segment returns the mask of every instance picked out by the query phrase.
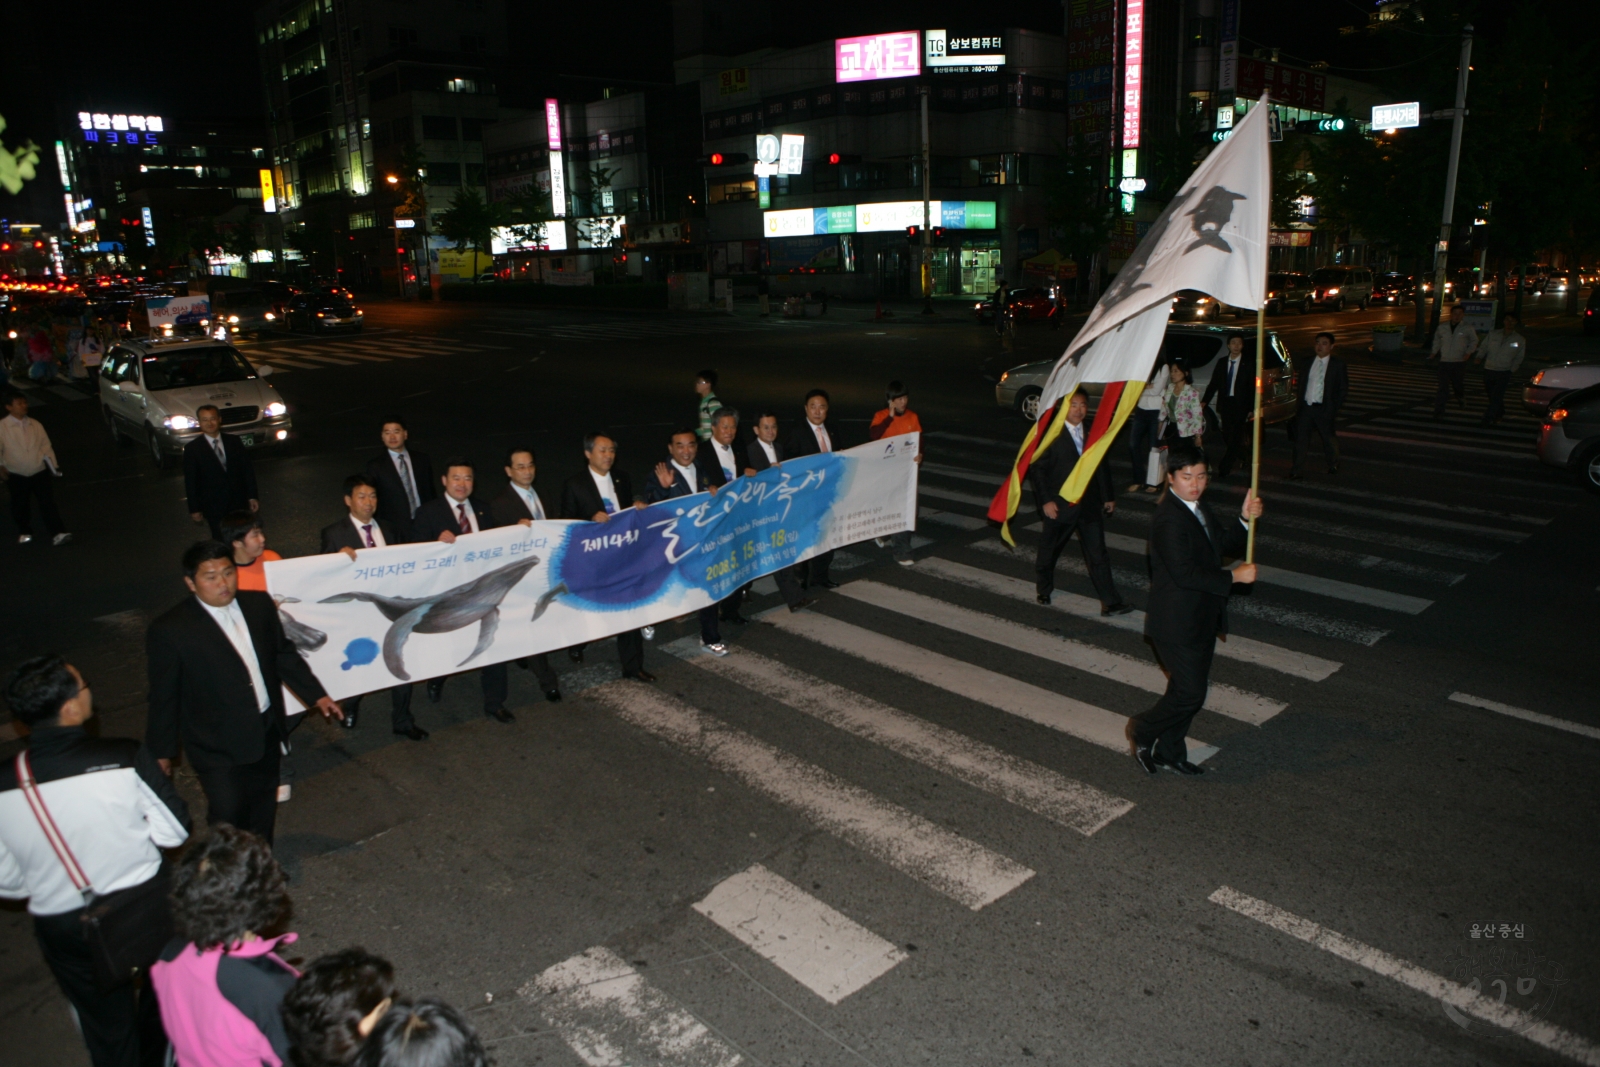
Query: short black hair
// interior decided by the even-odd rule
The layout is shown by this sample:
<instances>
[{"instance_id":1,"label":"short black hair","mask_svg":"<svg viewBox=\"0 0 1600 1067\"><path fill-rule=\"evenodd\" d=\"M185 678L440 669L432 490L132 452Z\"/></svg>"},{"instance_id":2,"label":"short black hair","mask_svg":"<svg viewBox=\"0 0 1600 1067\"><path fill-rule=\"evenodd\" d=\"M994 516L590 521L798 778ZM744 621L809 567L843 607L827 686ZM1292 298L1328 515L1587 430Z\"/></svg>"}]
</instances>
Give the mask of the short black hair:
<instances>
[{"instance_id":1,"label":"short black hair","mask_svg":"<svg viewBox=\"0 0 1600 1067\"><path fill-rule=\"evenodd\" d=\"M219 822L207 836L189 847L174 869L170 901L176 933L202 951L238 942L248 933L269 934L287 920L291 909L286 877L267 843L256 835Z\"/></svg>"},{"instance_id":2,"label":"short black hair","mask_svg":"<svg viewBox=\"0 0 1600 1067\"><path fill-rule=\"evenodd\" d=\"M204 540L194 543L182 555L182 566L185 577L193 579L199 569L204 563L215 560L226 560L231 566L234 562L232 545L212 540Z\"/></svg>"},{"instance_id":3,"label":"short black hair","mask_svg":"<svg viewBox=\"0 0 1600 1067\"><path fill-rule=\"evenodd\" d=\"M705 380L714 391L717 386L718 382L718 373L713 369L707 369L696 372L696 380Z\"/></svg>"},{"instance_id":4,"label":"short black hair","mask_svg":"<svg viewBox=\"0 0 1600 1067\"><path fill-rule=\"evenodd\" d=\"M460 467L464 467L475 474L475 469L473 463L469 458L462 456L455 456L446 460L443 466L444 475L448 477L449 471L454 468Z\"/></svg>"},{"instance_id":5,"label":"short black hair","mask_svg":"<svg viewBox=\"0 0 1600 1067\"><path fill-rule=\"evenodd\" d=\"M763 420L767 418L772 418L776 422L779 418L778 414L774 411L770 409L763 409L757 417L756 422L758 424Z\"/></svg>"},{"instance_id":6,"label":"short black hair","mask_svg":"<svg viewBox=\"0 0 1600 1067\"><path fill-rule=\"evenodd\" d=\"M691 427L680 427L673 430L669 435L669 443L678 436L687 435L697 439L698 441L698 429Z\"/></svg>"},{"instance_id":7,"label":"short black hair","mask_svg":"<svg viewBox=\"0 0 1600 1067\"><path fill-rule=\"evenodd\" d=\"M257 514L241 510L228 513L222 518L219 524L223 542L231 545L244 540L253 529L262 529L262 523Z\"/></svg>"},{"instance_id":8,"label":"short black hair","mask_svg":"<svg viewBox=\"0 0 1600 1067\"><path fill-rule=\"evenodd\" d=\"M460 1012L437 998L422 998L411 1004L396 1004L379 1019L354 1062L352 1067L489 1067L487 1055L475 1030Z\"/></svg>"},{"instance_id":9,"label":"short black hair","mask_svg":"<svg viewBox=\"0 0 1600 1067\"><path fill-rule=\"evenodd\" d=\"M908 391L903 383L898 380L889 381L886 391L886 399L891 400L902 397L908 396Z\"/></svg>"},{"instance_id":10,"label":"short black hair","mask_svg":"<svg viewBox=\"0 0 1600 1067\"><path fill-rule=\"evenodd\" d=\"M1168 447L1167 469L1169 474L1190 466L1206 464L1207 460L1204 451L1199 447L1186 443L1175 443Z\"/></svg>"},{"instance_id":11,"label":"short black hair","mask_svg":"<svg viewBox=\"0 0 1600 1067\"><path fill-rule=\"evenodd\" d=\"M1519 324L1522 320L1520 315L1513 311L1506 311L1502 318L1502 322L1506 319L1516 320Z\"/></svg>"},{"instance_id":12,"label":"short black hair","mask_svg":"<svg viewBox=\"0 0 1600 1067\"><path fill-rule=\"evenodd\" d=\"M203 404L196 408L196 415L197 417L207 410L217 412L220 420L220 410L218 406L214 404Z\"/></svg>"},{"instance_id":13,"label":"short black hair","mask_svg":"<svg viewBox=\"0 0 1600 1067\"><path fill-rule=\"evenodd\" d=\"M1234 330L1227 333L1225 340L1225 344L1235 339L1240 340L1243 344L1246 340L1246 335L1241 331Z\"/></svg>"},{"instance_id":14,"label":"short black hair","mask_svg":"<svg viewBox=\"0 0 1600 1067\"><path fill-rule=\"evenodd\" d=\"M377 490L377 484L363 473L358 473L348 476L343 482L343 496L348 497L352 495L355 489L365 486Z\"/></svg>"},{"instance_id":15,"label":"short black hair","mask_svg":"<svg viewBox=\"0 0 1600 1067\"><path fill-rule=\"evenodd\" d=\"M408 431L408 427L403 417L396 415L390 415L383 418L380 424L380 432L384 426L391 424L396 424L404 431Z\"/></svg>"},{"instance_id":16,"label":"short black hair","mask_svg":"<svg viewBox=\"0 0 1600 1067\"><path fill-rule=\"evenodd\" d=\"M714 426L720 419L731 418L737 422L740 418L740 413L738 409L733 407L725 406L714 410L711 416L711 421Z\"/></svg>"},{"instance_id":17,"label":"short black hair","mask_svg":"<svg viewBox=\"0 0 1600 1067\"><path fill-rule=\"evenodd\" d=\"M1337 337L1331 332L1327 331L1323 331L1316 334L1313 341L1326 337L1330 342L1330 344L1337 344Z\"/></svg>"},{"instance_id":18,"label":"short black hair","mask_svg":"<svg viewBox=\"0 0 1600 1067\"><path fill-rule=\"evenodd\" d=\"M601 438L614 441L616 440L608 433L601 431L592 431L584 435L583 444L583 451L586 453L592 451L597 440Z\"/></svg>"},{"instance_id":19,"label":"short black hair","mask_svg":"<svg viewBox=\"0 0 1600 1067\"><path fill-rule=\"evenodd\" d=\"M14 402L22 399L25 403L27 399L20 391L14 390L7 390L0 394L0 406L8 407Z\"/></svg>"},{"instance_id":20,"label":"short black hair","mask_svg":"<svg viewBox=\"0 0 1600 1067\"><path fill-rule=\"evenodd\" d=\"M69 669L65 658L58 653L46 653L31 658L18 665L8 678L5 689L5 700L14 717L30 727L56 720L64 704L76 696L82 687Z\"/></svg>"},{"instance_id":21,"label":"short black hair","mask_svg":"<svg viewBox=\"0 0 1600 1067\"><path fill-rule=\"evenodd\" d=\"M313 960L284 997L280 1008L290 1045L290 1062L296 1067L343 1067L353 1059L365 1040L359 1031L359 1021L396 993L393 965L357 946Z\"/></svg>"},{"instance_id":22,"label":"short black hair","mask_svg":"<svg viewBox=\"0 0 1600 1067\"><path fill-rule=\"evenodd\" d=\"M831 398L826 390L819 388L814 388L806 393L803 403L808 403L812 398L819 397L831 404Z\"/></svg>"},{"instance_id":23,"label":"short black hair","mask_svg":"<svg viewBox=\"0 0 1600 1067\"><path fill-rule=\"evenodd\" d=\"M1171 361L1168 368L1177 368L1181 373L1186 384L1193 384L1193 374L1185 359L1178 358Z\"/></svg>"},{"instance_id":24,"label":"short black hair","mask_svg":"<svg viewBox=\"0 0 1600 1067\"><path fill-rule=\"evenodd\" d=\"M537 464L537 456L534 448L530 445L518 445L508 448L505 459L505 467L512 467L515 454L526 452L530 457L530 461Z\"/></svg>"}]
</instances>

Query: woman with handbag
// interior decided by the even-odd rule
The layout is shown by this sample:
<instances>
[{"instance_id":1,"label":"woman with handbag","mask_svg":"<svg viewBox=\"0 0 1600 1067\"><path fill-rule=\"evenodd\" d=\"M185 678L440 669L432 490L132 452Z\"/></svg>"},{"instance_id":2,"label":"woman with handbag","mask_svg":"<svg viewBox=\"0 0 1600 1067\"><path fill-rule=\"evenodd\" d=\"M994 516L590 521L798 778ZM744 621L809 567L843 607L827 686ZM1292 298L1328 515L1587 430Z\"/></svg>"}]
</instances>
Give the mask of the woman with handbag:
<instances>
[{"instance_id":1,"label":"woman with handbag","mask_svg":"<svg viewBox=\"0 0 1600 1067\"><path fill-rule=\"evenodd\" d=\"M93 1067L133 1067L160 1057L165 1045L152 991L143 982L144 970L155 959L171 930L161 849L178 847L187 839L190 823L188 809L152 756L135 740L90 737L84 725L94 714L90 684L58 654L46 654L21 663L8 679L4 695L14 718L29 728L27 749L13 760L0 761L0 898L27 899L42 956L74 1011Z\"/></svg>"},{"instance_id":2,"label":"woman with handbag","mask_svg":"<svg viewBox=\"0 0 1600 1067\"><path fill-rule=\"evenodd\" d=\"M1202 441L1205 423L1199 392L1194 388L1192 372L1183 360L1177 360L1171 364L1162 403L1165 441L1168 445L1178 443L1191 444L1197 448L1203 448Z\"/></svg>"}]
</instances>

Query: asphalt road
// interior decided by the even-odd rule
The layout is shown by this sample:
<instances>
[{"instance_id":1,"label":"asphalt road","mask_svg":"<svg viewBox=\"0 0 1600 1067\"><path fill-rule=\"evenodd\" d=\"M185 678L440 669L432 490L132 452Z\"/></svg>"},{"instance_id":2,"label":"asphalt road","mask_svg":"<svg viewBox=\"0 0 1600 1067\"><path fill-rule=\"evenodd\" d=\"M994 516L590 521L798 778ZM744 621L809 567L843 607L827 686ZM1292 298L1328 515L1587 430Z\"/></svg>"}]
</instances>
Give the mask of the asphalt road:
<instances>
[{"instance_id":1,"label":"asphalt road","mask_svg":"<svg viewBox=\"0 0 1600 1067\"><path fill-rule=\"evenodd\" d=\"M716 366L725 403L795 419L806 388L828 387L843 433L860 438L889 378L905 379L927 430L916 567L900 568L870 543L840 553L837 589L800 616L781 611L726 632L736 652L720 662L691 655L693 622L663 625L645 656L658 686L617 681L613 643L593 646L581 668L557 655L567 699L548 705L525 672L512 671L513 726L483 720L470 677L453 682L439 706L415 696L425 744L392 737L384 699L369 700L355 732L313 721L297 732L295 798L280 811L278 850L292 876L304 956L359 943L392 959L407 993L440 995L471 1011L499 1064L1600 1063L1594 759L1600 748L1592 621L1600 578L1598 502L1534 459L1528 415L1482 430L1479 378L1442 422L1431 421L1432 381L1414 354L1395 367L1365 355L1369 325L1410 310L1273 318L1297 354L1330 327L1353 365L1340 472L1288 484L1284 430L1267 430L1259 561L1273 569L1237 608L1193 734L1215 749L1202 779L1146 778L1100 729L1149 706L1161 681L1139 632L1102 622L1075 547L1066 553L1053 608L1032 603L1029 517L1013 557L979 518L1026 425L996 406L984 370L1055 354L1063 337L1025 323L1013 353L971 322L840 308L805 323L733 318L374 304L359 338L283 338L245 348L279 372L299 438L257 462L269 545L289 556L316 550L316 530L340 515L340 480L376 452L382 416L402 411L420 450L474 457L491 493L507 446L533 443L547 501L579 466L582 433L605 428L637 479L663 455L669 430L693 419L695 371ZM140 450L112 445L89 398L34 390L68 475L59 490L74 546L1 544L0 668L47 647L65 650L93 684L104 734L143 729L142 627L182 594L176 557L198 533L184 512L181 474L157 471ZM19 906L0 911L0 1057L17 1067L87 1062ZM1141 609L1151 497L1130 493L1109 526L1119 587ZM1532 358L1600 356L1567 320L1530 301ZM1482 989L1514 1009L1486 1022L1451 1006L1443 980ZM1218 508L1236 508L1245 482L1239 473L1211 490ZM1122 448L1110 459L1120 488L1130 481ZM745 610L751 616L780 603L770 590Z\"/></svg>"}]
</instances>

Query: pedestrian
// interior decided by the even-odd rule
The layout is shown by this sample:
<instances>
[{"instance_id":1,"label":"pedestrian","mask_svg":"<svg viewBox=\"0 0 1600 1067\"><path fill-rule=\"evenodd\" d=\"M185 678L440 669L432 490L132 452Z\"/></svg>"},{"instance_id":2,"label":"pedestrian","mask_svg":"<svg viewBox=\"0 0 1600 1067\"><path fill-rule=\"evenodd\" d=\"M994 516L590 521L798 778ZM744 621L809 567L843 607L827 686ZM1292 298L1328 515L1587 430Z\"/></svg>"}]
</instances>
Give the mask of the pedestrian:
<instances>
[{"instance_id":1,"label":"pedestrian","mask_svg":"<svg viewBox=\"0 0 1600 1067\"><path fill-rule=\"evenodd\" d=\"M1184 360L1176 359L1166 369L1166 384L1161 396L1161 438L1166 445L1184 443L1203 450L1203 439L1206 423L1198 392L1194 387L1192 371Z\"/></svg>"},{"instance_id":2,"label":"pedestrian","mask_svg":"<svg viewBox=\"0 0 1600 1067\"><path fill-rule=\"evenodd\" d=\"M231 546L237 575L237 587L241 590L267 592L267 583L263 564L284 558L278 553L266 547L266 540L259 514L239 510L225 515L220 523L223 542Z\"/></svg>"},{"instance_id":3,"label":"pedestrian","mask_svg":"<svg viewBox=\"0 0 1600 1067\"><path fill-rule=\"evenodd\" d=\"M1129 719L1129 735L1137 763L1150 775L1163 768L1188 776L1204 772L1188 759L1185 739L1190 722L1205 702L1217 636L1227 634L1227 601L1234 583L1251 584L1257 579L1254 563L1242 563L1230 570L1222 564L1223 556L1241 557L1247 544L1247 519L1261 516L1262 503L1248 491L1238 523L1225 522L1201 498L1209 482L1206 461L1199 449L1181 443L1170 448L1167 491L1158 499L1148 549L1151 577L1145 632L1168 679L1164 694L1151 709Z\"/></svg>"},{"instance_id":4,"label":"pedestrian","mask_svg":"<svg viewBox=\"0 0 1600 1067\"><path fill-rule=\"evenodd\" d=\"M1217 414L1223 435L1224 453L1217 471L1219 479L1227 477L1235 465L1248 467L1252 451L1251 435L1246 432L1253 416L1254 386L1256 373L1255 358L1253 354L1247 359L1243 354L1244 336L1236 333L1229 336L1226 343L1226 358L1214 367L1202 401Z\"/></svg>"},{"instance_id":5,"label":"pedestrian","mask_svg":"<svg viewBox=\"0 0 1600 1067\"><path fill-rule=\"evenodd\" d=\"M990 299L993 306L993 325L997 335L1004 335L1006 328L1005 320L1007 308L1006 303L1006 288L1002 279Z\"/></svg>"},{"instance_id":6,"label":"pedestrian","mask_svg":"<svg viewBox=\"0 0 1600 1067\"><path fill-rule=\"evenodd\" d=\"M18 391L5 394L6 417L0 419L0 477L9 487L12 517L18 529L17 544L32 542L32 501L37 499L41 518L54 546L69 544L73 538L61 518L54 499L54 479L63 476L48 434L38 421L30 417L28 401Z\"/></svg>"},{"instance_id":7,"label":"pedestrian","mask_svg":"<svg viewBox=\"0 0 1600 1067\"><path fill-rule=\"evenodd\" d=\"M1062 432L1049 448L1035 457L1027 473L1043 523L1035 564L1037 602L1045 606L1051 603L1056 565L1074 530L1078 533L1081 550L1105 617L1131 612L1116 589L1106 548L1104 519L1115 514L1116 506L1110 472L1103 463L1096 469L1077 504L1068 502L1060 493L1086 449L1087 400L1081 390L1074 392L1069 400Z\"/></svg>"},{"instance_id":8,"label":"pedestrian","mask_svg":"<svg viewBox=\"0 0 1600 1067\"><path fill-rule=\"evenodd\" d=\"M759 415L755 428L755 437L747 444L745 476L753 476L780 465L785 457L784 446L779 440L780 430L777 414L767 409ZM771 575L791 613L799 611L815 602L804 596L792 567L782 567Z\"/></svg>"},{"instance_id":9,"label":"pedestrian","mask_svg":"<svg viewBox=\"0 0 1600 1067\"><path fill-rule=\"evenodd\" d=\"M709 479L697 460L697 450L704 445L697 441L693 429L684 429L669 435L669 460L657 463L645 490L645 500L650 504L706 492L714 493L724 484L718 472L715 483ZM718 605L714 603L698 610L702 651L719 657L727 655L728 650L720 635ZM716 413L721 416L727 408Z\"/></svg>"},{"instance_id":10,"label":"pedestrian","mask_svg":"<svg viewBox=\"0 0 1600 1067\"><path fill-rule=\"evenodd\" d=\"M743 469L735 445L739 429L740 413L736 408L722 407L713 416L712 435L709 440L700 442L695 457L695 464L700 473L702 484L711 487L712 491L736 480ZM737 589L718 604L721 621L744 625L748 621L739 611L749 584Z\"/></svg>"},{"instance_id":11,"label":"pedestrian","mask_svg":"<svg viewBox=\"0 0 1600 1067\"><path fill-rule=\"evenodd\" d=\"M317 707L327 718L339 718L343 714L284 633L276 606L265 592L239 591L231 546L205 540L188 548L181 563L189 596L152 622L146 636L149 689L146 742L168 775L181 743L208 801L207 823L226 823L256 833L271 844L275 825L280 763L288 732L283 695L285 683L306 707Z\"/></svg>"},{"instance_id":12,"label":"pedestrian","mask_svg":"<svg viewBox=\"0 0 1600 1067\"><path fill-rule=\"evenodd\" d=\"M819 315L826 316L828 309L829 294L825 286L820 286L817 292L817 298L820 305L819 311Z\"/></svg>"},{"instance_id":13,"label":"pedestrian","mask_svg":"<svg viewBox=\"0 0 1600 1067\"><path fill-rule=\"evenodd\" d=\"M285 1062L290 1046L281 1010L282 1002L300 975L276 950L297 940L293 933L273 934L288 919L291 909L286 877L265 839L229 825L218 825L185 852L174 873L171 899L176 935L151 970L164 1024L181 1067L248 1067Z\"/></svg>"},{"instance_id":14,"label":"pedestrian","mask_svg":"<svg viewBox=\"0 0 1600 1067\"><path fill-rule=\"evenodd\" d=\"M205 404L195 410L201 434L186 445L183 452L183 464L188 511L194 523L208 523L213 539L225 543L221 529L221 519L230 512L241 511L255 512L259 510L257 482L249 452L237 436L222 432L220 411L215 405Z\"/></svg>"},{"instance_id":15,"label":"pedestrian","mask_svg":"<svg viewBox=\"0 0 1600 1067\"><path fill-rule=\"evenodd\" d=\"M869 440L875 441L915 433L920 436L914 463L920 466L923 459L922 428L917 414L910 410L908 390L900 380L888 382L886 393L887 407L875 413L869 426ZM911 531L903 530L888 537L876 539L878 546L889 548L896 562L903 566L912 566L915 562L911 555Z\"/></svg>"},{"instance_id":16,"label":"pedestrian","mask_svg":"<svg viewBox=\"0 0 1600 1067\"><path fill-rule=\"evenodd\" d=\"M1290 479L1300 479L1302 461L1310 446L1312 431L1316 432L1322 441L1328 474L1337 474L1339 455L1336 431L1337 414L1349 393L1348 369L1343 358L1332 354L1335 341L1332 332L1320 332L1314 340L1314 356L1296 369L1298 392L1293 441L1293 456Z\"/></svg>"},{"instance_id":17,"label":"pedestrian","mask_svg":"<svg viewBox=\"0 0 1600 1067\"><path fill-rule=\"evenodd\" d=\"M695 381L695 390L700 399L698 403L698 422L697 435L699 440L709 440L711 435L712 414L722 406L714 391L718 381L717 371L710 369L698 371Z\"/></svg>"},{"instance_id":18,"label":"pedestrian","mask_svg":"<svg viewBox=\"0 0 1600 1067\"><path fill-rule=\"evenodd\" d=\"M412 519L421 505L433 500L438 494L432 466L428 454L409 449L409 433L405 421L398 416L389 416L382 421L380 428L384 452L368 461L365 475L378 491L378 516L391 525L400 544L420 539L413 536Z\"/></svg>"},{"instance_id":19,"label":"pedestrian","mask_svg":"<svg viewBox=\"0 0 1600 1067\"><path fill-rule=\"evenodd\" d=\"M75 353L76 357L74 369L75 377L86 378L92 383L97 379L104 352L102 344L96 333L97 324L83 330L77 342Z\"/></svg>"},{"instance_id":20,"label":"pedestrian","mask_svg":"<svg viewBox=\"0 0 1600 1067\"><path fill-rule=\"evenodd\" d=\"M29 365L28 374L29 379L35 382L48 382L55 377L57 369L54 348L50 334L44 328L36 328L29 337L28 346Z\"/></svg>"},{"instance_id":21,"label":"pedestrian","mask_svg":"<svg viewBox=\"0 0 1600 1067\"><path fill-rule=\"evenodd\" d=\"M354 474L345 479L343 501L345 515L321 530L321 553L342 552L354 563L360 551L382 548L401 543L393 525L378 514L379 490L365 474ZM429 733L415 723L411 708L413 685L408 680L388 688L391 706L391 727L394 734L416 741L427 740ZM354 729L358 723L360 706L365 695L358 695L340 700L341 713L340 724L344 729Z\"/></svg>"},{"instance_id":22,"label":"pedestrian","mask_svg":"<svg viewBox=\"0 0 1600 1067\"><path fill-rule=\"evenodd\" d=\"M1519 333L1520 320L1513 312L1504 316L1501 328L1490 332L1478 349L1477 356L1483 367L1484 386L1488 402L1482 425L1489 426L1498 423L1504 416L1504 400L1511 376L1517 371L1527 352L1527 340Z\"/></svg>"},{"instance_id":23,"label":"pedestrian","mask_svg":"<svg viewBox=\"0 0 1600 1067\"><path fill-rule=\"evenodd\" d=\"M1169 380L1166 364L1159 358L1129 417L1127 430L1132 480L1127 488L1129 492L1145 491L1153 494L1160 486L1149 480L1151 453L1161 446L1160 427L1162 422L1164 401Z\"/></svg>"},{"instance_id":24,"label":"pedestrian","mask_svg":"<svg viewBox=\"0 0 1600 1067\"><path fill-rule=\"evenodd\" d=\"M838 449L838 439L827 420L831 399L825 389L814 388L805 395L803 410L804 418L789 435L785 450L789 458L797 458L834 452ZM829 550L795 565L795 575L802 588L814 587L824 589L835 588L837 584L829 578L829 568L835 552Z\"/></svg>"},{"instance_id":25,"label":"pedestrian","mask_svg":"<svg viewBox=\"0 0 1600 1067\"><path fill-rule=\"evenodd\" d=\"M515 446L507 452L505 470L510 483L490 504L491 519L499 526L520 525L531 526L533 522L547 520L548 514L534 485L537 473L536 454L531 446ZM547 700L554 703L561 700L558 678L549 662L547 653L541 652L514 660L519 668L532 671Z\"/></svg>"},{"instance_id":26,"label":"pedestrian","mask_svg":"<svg viewBox=\"0 0 1600 1067\"><path fill-rule=\"evenodd\" d=\"M141 979L105 988L96 979L95 953L84 921L85 894L68 862L81 871L96 899L113 897L129 908L134 898L154 899L153 915L161 916L167 883L160 849L177 847L187 839L191 827L188 808L148 751L135 740L90 736L85 724L93 717L92 690L78 670L57 653L31 657L10 674L4 695L14 721L27 727L24 753L0 764L0 898L27 901L41 955L71 1006L93 1067L129 1067L158 1062L165 1046L154 996ZM38 805L30 805L17 770L24 770Z\"/></svg>"},{"instance_id":27,"label":"pedestrian","mask_svg":"<svg viewBox=\"0 0 1600 1067\"><path fill-rule=\"evenodd\" d=\"M1465 369L1478 347L1479 339L1475 330L1464 322L1465 312L1459 303L1451 309L1449 323L1441 323L1434 336L1430 358L1437 360L1437 387L1435 397L1433 418L1437 421L1443 418L1449 396L1453 391L1459 408L1464 408Z\"/></svg>"},{"instance_id":28,"label":"pedestrian","mask_svg":"<svg viewBox=\"0 0 1600 1067\"><path fill-rule=\"evenodd\" d=\"M644 508L645 500L635 499L630 480L625 471L615 470L616 442L605 433L591 432L582 440L587 469L564 482L560 516L565 519L604 523L627 507ZM644 682L655 682L655 676L643 668L643 634L638 628L620 633L616 636L618 656L623 676ZM581 643L568 648L569 658L576 663L582 663L585 644Z\"/></svg>"},{"instance_id":29,"label":"pedestrian","mask_svg":"<svg viewBox=\"0 0 1600 1067\"><path fill-rule=\"evenodd\" d=\"M386 960L355 947L318 958L308 965L282 1000L281 1011L289 1045L288 1063L296 1067L348 1067L379 1020L392 1005L397 994L393 966Z\"/></svg>"},{"instance_id":30,"label":"pedestrian","mask_svg":"<svg viewBox=\"0 0 1600 1067\"><path fill-rule=\"evenodd\" d=\"M413 532L417 542L434 541L453 544L457 537L471 535L497 526L486 504L474 494L475 470L470 460L460 457L447 460L441 483L443 494L420 506L412 520ZM479 669L484 715L505 725L514 722L516 716L504 706L509 693L507 664L502 662L487 665ZM428 680L426 690L429 701L439 703L448 676L442 675Z\"/></svg>"},{"instance_id":31,"label":"pedestrian","mask_svg":"<svg viewBox=\"0 0 1600 1067\"><path fill-rule=\"evenodd\" d=\"M478 1035L463 1015L439 999L423 998L413 1004L401 1003L390 1008L379 1020L354 1062L354 1067L488 1067L489 1061Z\"/></svg>"}]
</instances>

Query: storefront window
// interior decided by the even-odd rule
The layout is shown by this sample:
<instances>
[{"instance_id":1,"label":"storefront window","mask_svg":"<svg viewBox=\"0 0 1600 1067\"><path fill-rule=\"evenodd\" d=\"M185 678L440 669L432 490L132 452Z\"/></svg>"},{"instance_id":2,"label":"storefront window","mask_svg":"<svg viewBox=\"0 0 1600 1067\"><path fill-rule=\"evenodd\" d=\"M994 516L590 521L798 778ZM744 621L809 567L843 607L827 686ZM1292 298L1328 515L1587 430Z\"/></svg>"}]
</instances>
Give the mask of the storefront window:
<instances>
[{"instance_id":1,"label":"storefront window","mask_svg":"<svg viewBox=\"0 0 1600 1067\"><path fill-rule=\"evenodd\" d=\"M1003 274L1000 250L997 245L982 247L962 247L960 254L960 295L988 294L993 292Z\"/></svg>"}]
</instances>

